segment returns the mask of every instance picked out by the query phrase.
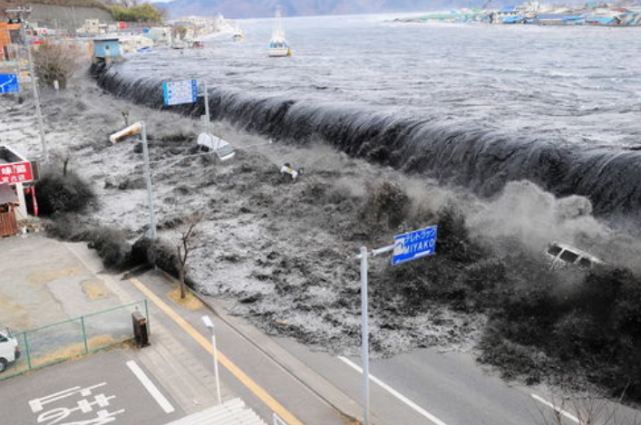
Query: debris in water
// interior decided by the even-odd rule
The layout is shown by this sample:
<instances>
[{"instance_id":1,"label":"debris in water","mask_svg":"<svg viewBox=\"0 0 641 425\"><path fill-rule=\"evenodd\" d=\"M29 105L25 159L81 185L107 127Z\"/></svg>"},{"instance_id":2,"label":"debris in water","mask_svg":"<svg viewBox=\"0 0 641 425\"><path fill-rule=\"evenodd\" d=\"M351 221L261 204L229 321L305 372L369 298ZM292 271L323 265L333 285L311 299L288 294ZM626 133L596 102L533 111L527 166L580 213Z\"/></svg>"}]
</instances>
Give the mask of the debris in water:
<instances>
[{"instance_id":1,"label":"debris in water","mask_svg":"<svg viewBox=\"0 0 641 425\"><path fill-rule=\"evenodd\" d=\"M304 174L304 169L302 168L296 169L292 168L290 163L286 163L281 167L280 172L282 174L289 174L292 178L292 180L297 180L298 176Z\"/></svg>"}]
</instances>

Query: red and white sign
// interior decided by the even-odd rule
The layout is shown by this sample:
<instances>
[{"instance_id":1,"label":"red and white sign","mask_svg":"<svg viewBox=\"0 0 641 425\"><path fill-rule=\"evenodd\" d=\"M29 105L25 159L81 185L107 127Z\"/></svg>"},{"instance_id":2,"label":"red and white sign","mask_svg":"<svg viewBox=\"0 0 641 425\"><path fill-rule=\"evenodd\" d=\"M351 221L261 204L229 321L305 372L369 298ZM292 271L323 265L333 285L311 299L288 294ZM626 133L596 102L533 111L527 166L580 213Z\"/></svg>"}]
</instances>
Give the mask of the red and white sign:
<instances>
[{"instance_id":1,"label":"red and white sign","mask_svg":"<svg viewBox=\"0 0 641 425\"><path fill-rule=\"evenodd\" d=\"M124 22L119 22L118 25L119 29L125 29L126 27L126 23Z\"/></svg>"},{"instance_id":2,"label":"red and white sign","mask_svg":"<svg viewBox=\"0 0 641 425\"><path fill-rule=\"evenodd\" d=\"M16 162L18 163L4 164L0 164L0 184L6 184L27 183L33 181L33 174L30 162Z\"/></svg>"}]
</instances>

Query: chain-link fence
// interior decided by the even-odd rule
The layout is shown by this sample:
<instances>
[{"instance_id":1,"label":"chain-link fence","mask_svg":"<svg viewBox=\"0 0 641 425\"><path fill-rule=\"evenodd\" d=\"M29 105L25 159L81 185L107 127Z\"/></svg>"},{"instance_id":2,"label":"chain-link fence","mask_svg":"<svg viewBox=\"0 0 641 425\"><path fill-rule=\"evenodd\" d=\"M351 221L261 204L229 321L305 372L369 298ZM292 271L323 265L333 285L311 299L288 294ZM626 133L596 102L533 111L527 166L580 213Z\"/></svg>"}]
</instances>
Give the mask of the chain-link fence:
<instances>
[{"instance_id":1,"label":"chain-link fence","mask_svg":"<svg viewBox=\"0 0 641 425\"><path fill-rule=\"evenodd\" d=\"M2 352L11 351L14 344L12 339L16 339L18 348L15 361L10 361L6 366L6 370L0 376L0 380L35 369L64 361L69 359L112 347L134 338L132 316L133 312L138 311L146 317L149 332L149 318L147 300L124 305L50 325L13 334L10 338L3 338L6 347L2 348Z\"/></svg>"}]
</instances>

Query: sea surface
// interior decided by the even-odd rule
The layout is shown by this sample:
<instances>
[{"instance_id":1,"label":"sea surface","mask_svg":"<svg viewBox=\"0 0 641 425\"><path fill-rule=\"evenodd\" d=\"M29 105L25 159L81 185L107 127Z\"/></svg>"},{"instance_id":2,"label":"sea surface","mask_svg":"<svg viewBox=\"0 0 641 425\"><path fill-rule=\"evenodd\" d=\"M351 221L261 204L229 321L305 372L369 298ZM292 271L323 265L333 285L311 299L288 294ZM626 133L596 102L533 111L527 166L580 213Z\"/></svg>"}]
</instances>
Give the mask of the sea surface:
<instances>
[{"instance_id":1,"label":"sea surface","mask_svg":"<svg viewBox=\"0 0 641 425\"><path fill-rule=\"evenodd\" d=\"M127 62L124 70L171 79L192 77L206 79L210 84L264 94L289 96L316 102L345 102L355 105L372 105L389 108L395 113L452 120L505 131L554 138L561 142L576 142L641 144L641 56L639 52L640 28L553 27L438 24L390 24L391 16L375 16L309 17L284 19L286 35L294 52L293 58L267 58L267 44L271 35L272 20L238 21L247 34L246 43L234 43L229 36L209 38L203 51L157 51Z\"/></svg>"},{"instance_id":2,"label":"sea surface","mask_svg":"<svg viewBox=\"0 0 641 425\"><path fill-rule=\"evenodd\" d=\"M126 62L105 72L101 85L114 93L161 107L161 81L195 78L208 82L214 115L234 122L250 131L288 140L321 137L348 153L412 172L425 173L489 196L500 190L508 180L528 179L559 196L578 194L589 197L599 213L635 212L641 204L641 193L636 182L641 168L641 154L634 149L641 146L641 28L555 27L470 24L404 24L391 22L393 16L288 17L282 21L294 54L291 58L267 58L267 51L273 20L238 21L247 34L246 43L233 42L229 35L207 38L204 49L176 50L163 49L130 57Z\"/></svg>"}]
</instances>

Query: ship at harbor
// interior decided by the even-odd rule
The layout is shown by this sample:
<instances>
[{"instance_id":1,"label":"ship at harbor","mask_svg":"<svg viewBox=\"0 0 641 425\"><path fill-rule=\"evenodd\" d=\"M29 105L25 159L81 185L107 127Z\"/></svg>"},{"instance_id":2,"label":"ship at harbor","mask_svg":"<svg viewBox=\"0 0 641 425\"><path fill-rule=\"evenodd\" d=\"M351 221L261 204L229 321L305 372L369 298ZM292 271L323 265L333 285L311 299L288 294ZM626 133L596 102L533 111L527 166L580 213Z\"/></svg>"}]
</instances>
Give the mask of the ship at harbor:
<instances>
[{"instance_id":1,"label":"ship at harbor","mask_svg":"<svg viewBox=\"0 0 641 425\"><path fill-rule=\"evenodd\" d=\"M592 2L582 5L565 5L540 3L535 1L529 2L519 5L510 5L497 9L488 8L492 0L488 0L482 9L468 9L452 10L448 12L426 15L416 18L395 20L399 22L439 23L483 23L511 25L517 24L567 26L585 25L618 27L641 26L641 6L633 5L625 7L604 5Z\"/></svg>"},{"instance_id":2,"label":"ship at harbor","mask_svg":"<svg viewBox=\"0 0 641 425\"><path fill-rule=\"evenodd\" d=\"M292 51L285 37L285 34L282 23L282 13L279 7L276 12L274 27L271 38L268 48L268 57L287 57L292 55Z\"/></svg>"}]
</instances>

